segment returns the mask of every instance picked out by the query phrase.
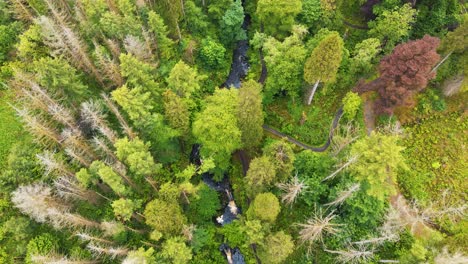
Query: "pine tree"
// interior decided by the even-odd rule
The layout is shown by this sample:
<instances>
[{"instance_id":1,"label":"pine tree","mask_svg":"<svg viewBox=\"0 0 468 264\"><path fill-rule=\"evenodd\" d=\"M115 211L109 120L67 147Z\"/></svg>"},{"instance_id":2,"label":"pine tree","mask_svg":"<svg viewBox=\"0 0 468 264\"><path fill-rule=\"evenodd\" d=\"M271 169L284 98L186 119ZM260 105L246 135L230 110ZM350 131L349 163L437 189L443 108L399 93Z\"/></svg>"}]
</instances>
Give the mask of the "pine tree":
<instances>
[{"instance_id":1,"label":"pine tree","mask_svg":"<svg viewBox=\"0 0 468 264\"><path fill-rule=\"evenodd\" d=\"M244 147L248 149L258 146L263 136L263 129L264 115L262 107L262 100L261 85L252 80L243 83L243 84L239 91L239 103L237 115L238 121L238 126L242 134L242 142Z\"/></svg>"},{"instance_id":2,"label":"pine tree","mask_svg":"<svg viewBox=\"0 0 468 264\"><path fill-rule=\"evenodd\" d=\"M343 48L344 43L340 36L336 33L331 33L321 41L318 45L312 52L310 56L307 60L304 66L304 78L306 82L310 84L315 83L310 93L307 101L307 105L310 105L314 96L316 90L320 82L328 83L335 81L338 69L342 60Z\"/></svg>"}]
</instances>

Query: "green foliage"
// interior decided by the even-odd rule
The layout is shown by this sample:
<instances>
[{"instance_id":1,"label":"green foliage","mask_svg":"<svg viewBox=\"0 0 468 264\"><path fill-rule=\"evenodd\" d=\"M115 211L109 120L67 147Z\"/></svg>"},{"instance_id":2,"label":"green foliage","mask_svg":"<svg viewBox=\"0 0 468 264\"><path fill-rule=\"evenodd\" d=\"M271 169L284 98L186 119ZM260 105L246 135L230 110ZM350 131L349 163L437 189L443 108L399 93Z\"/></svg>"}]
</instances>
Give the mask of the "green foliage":
<instances>
[{"instance_id":1,"label":"green foliage","mask_svg":"<svg viewBox=\"0 0 468 264\"><path fill-rule=\"evenodd\" d=\"M275 165L277 176L278 181L284 181L290 177L294 167L293 165L295 160L295 155L293 151L292 146L284 140L278 140L280 141L275 141L266 146L263 150L265 156L270 158L274 165Z\"/></svg>"},{"instance_id":2,"label":"green foliage","mask_svg":"<svg viewBox=\"0 0 468 264\"><path fill-rule=\"evenodd\" d=\"M20 29L20 25L18 22L14 22L7 25L0 25L0 64L8 58L8 54L13 46L17 38Z\"/></svg>"},{"instance_id":3,"label":"green foliage","mask_svg":"<svg viewBox=\"0 0 468 264\"><path fill-rule=\"evenodd\" d=\"M245 81L239 91L239 104L237 114L239 128L242 134L242 141L244 148L250 149L259 145L263 135L263 130L262 126L264 117L262 105L262 100L261 85L253 80Z\"/></svg>"},{"instance_id":4,"label":"green foliage","mask_svg":"<svg viewBox=\"0 0 468 264\"><path fill-rule=\"evenodd\" d=\"M348 92L345 96L342 101L343 102L343 106L344 116L349 120L350 120L354 119L357 113L360 109L362 105L362 100L360 96L356 93L352 92Z\"/></svg>"},{"instance_id":5,"label":"green foliage","mask_svg":"<svg viewBox=\"0 0 468 264\"><path fill-rule=\"evenodd\" d=\"M318 22L322 15L321 2L320 0L303 0L302 3L302 10L299 17L300 21L307 25L309 28L313 26L316 22Z\"/></svg>"},{"instance_id":6,"label":"green foliage","mask_svg":"<svg viewBox=\"0 0 468 264\"><path fill-rule=\"evenodd\" d=\"M30 240L27 246L27 252L26 263L31 264L29 263L34 263L31 261L31 257L37 255L46 255L52 252L56 252L59 248L59 240L53 235L49 233L45 233L41 235L34 238Z\"/></svg>"},{"instance_id":7,"label":"green foliage","mask_svg":"<svg viewBox=\"0 0 468 264\"><path fill-rule=\"evenodd\" d=\"M259 253L260 258L263 262L275 264L276 263L283 263L286 259L294 250L295 246L291 236L287 234L283 231L279 231L266 237L264 243L261 247Z\"/></svg>"},{"instance_id":8,"label":"green foliage","mask_svg":"<svg viewBox=\"0 0 468 264\"><path fill-rule=\"evenodd\" d=\"M257 40L260 46L262 46L265 53L265 58L264 58L268 71L268 77L266 81L264 93L265 93L265 102L271 102L273 96L281 92L286 92L292 97L297 97L302 86L303 64L306 58L306 50L302 41L303 38L306 32L305 28L299 26L293 27L293 34L282 42L279 41L271 37ZM261 35L257 35L257 38L261 38Z\"/></svg>"},{"instance_id":9,"label":"green foliage","mask_svg":"<svg viewBox=\"0 0 468 264\"><path fill-rule=\"evenodd\" d=\"M161 250L161 255L165 258L172 261L171 262L171 263L178 264L182 264L189 263L189 262L192 258L192 253L190 248L185 244L183 239L180 237L175 237L168 239L163 245L162 252Z\"/></svg>"},{"instance_id":10,"label":"green foliage","mask_svg":"<svg viewBox=\"0 0 468 264\"><path fill-rule=\"evenodd\" d=\"M226 63L227 63L225 59L226 49L222 45L211 39L204 39L201 44L201 47L199 53L199 59L202 65L208 70L216 70L224 67Z\"/></svg>"},{"instance_id":11,"label":"green foliage","mask_svg":"<svg viewBox=\"0 0 468 264\"><path fill-rule=\"evenodd\" d=\"M156 260L153 247L148 249L149 250L145 250L144 248L139 248L138 250L132 251L129 252L126 259L124 260L133 263L139 263L152 264L157 263Z\"/></svg>"},{"instance_id":12,"label":"green foliage","mask_svg":"<svg viewBox=\"0 0 468 264\"><path fill-rule=\"evenodd\" d=\"M360 181L365 181L369 183L369 188L367 191L368 194L382 201L384 200L386 196L395 193L395 186L396 176L400 170L407 168L404 161L404 158L401 153L404 148L398 144L398 137L389 135L385 135L373 132L370 136L359 140L354 143L351 150L351 155L357 156L357 162L351 165L351 169L356 179Z\"/></svg>"},{"instance_id":13,"label":"green foliage","mask_svg":"<svg viewBox=\"0 0 468 264\"><path fill-rule=\"evenodd\" d=\"M181 98L191 98L193 94L200 90L200 83L205 77L197 73L197 70L184 63L183 61L179 61L172 69L167 80L169 90L170 89Z\"/></svg>"},{"instance_id":14,"label":"green foliage","mask_svg":"<svg viewBox=\"0 0 468 264\"><path fill-rule=\"evenodd\" d=\"M187 27L191 33L202 36L207 33L209 24L207 15L204 13L201 7L197 6L194 1L190 0L189 0L185 2L185 21L187 21Z\"/></svg>"},{"instance_id":15,"label":"green foliage","mask_svg":"<svg viewBox=\"0 0 468 264\"><path fill-rule=\"evenodd\" d=\"M275 166L272 162L269 157L263 156L262 157L258 157L252 160L249 167L245 180L246 180L246 184L249 190L249 193L253 194L257 194L267 190L267 188L272 186L276 181L276 170Z\"/></svg>"},{"instance_id":16,"label":"green foliage","mask_svg":"<svg viewBox=\"0 0 468 264\"><path fill-rule=\"evenodd\" d=\"M182 227L187 221L185 217L182 213L179 205L173 202L167 202L159 199L155 199L147 204L144 213L146 219L146 223L150 226L156 231L168 236L177 234L181 231Z\"/></svg>"},{"instance_id":17,"label":"green foliage","mask_svg":"<svg viewBox=\"0 0 468 264\"><path fill-rule=\"evenodd\" d=\"M138 138L130 140L126 137L116 141L114 145L116 149L116 155L120 160L125 162L129 167L130 171L139 177L151 175L155 174L160 169L160 165L155 163L154 159L149 151L150 146L149 142L144 142Z\"/></svg>"},{"instance_id":18,"label":"green foliage","mask_svg":"<svg viewBox=\"0 0 468 264\"><path fill-rule=\"evenodd\" d=\"M214 190L211 189L205 184L201 182L197 189L198 189L196 195L192 198L190 202L188 211L191 217L190 217L193 222L201 225L205 224L210 221L212 217L216 215L217 212L221 207L220 201L218 197L218 193Z\"/></svg>"},{"instance_id":19,"label":"green foliage","mask_svg":"<svg viewBox=\"0 0 468 264\"><path fill-rule=\"evenodd\" d=\"M172 91L168 90L163 94L164 98L164 108L165 116L168 122L171 127L179 132L182 136L187 137L190 132L190 118L189 105L187 101L181 98Z\"/></svg>"},{"instance_id":20,"label":"green foliage","mask_svg":"<svg viewBox=\"0 0 468 264\"><path fill-rule=\"evenodd\" d=\"M57 58L53 59L49 57L45 57L33 62L34 71L39 84L50 92L59 96L65 96L68 100L79 101L88 93L88 88L81 80L81 78L78 74L77 70L68 64L65 60Z\"/></svg>"},{"instance_id":21,"label":"green foliage","mask_svg":"<svg viewBox=\"0 0 468 264\"><path fill-rule=\"evenodd\" d=\"M236 41L242 40L246 39L246 33L241 27L243 23L244 19L244 11L241 0L234 0L226 11L221 21L221 30L223 33L222 38L226 44L232 44Z\"/></svg>"},{"instance_id":22,"label":"green foliage","mask_svg":"<svg viewBox=\"0 0 468 264\"><path fill-rule=\"evenodd\" d=\"M148 14L148 24L150 29L155 36L157 43L158 53L163 59L168 59L175 55L173 55L173 48L174 44L172 40L168 36L169 33L165 24L162 18L158 14L151 10Z\"/></svg>"},{"instance_id":23,"label":"green foliage","mask_svg":"<svg viewBox=\"0 0 468 264\"><path fill-rule=\"evenodd\" d=\"M369 72L372 68L373 64L376 60L377 55L381 50L381 44L379 40L375 38L368 38L357 44L354 49L353 56L351 60L351 65L352 69L351 72L356 72L356 73L360 72L365 73Z\"/></svg>"},{"instance_id":24,"label":"green foliage","mask_svg":"<svg viewBox=\"0 0 468 264\"><path fill-rule=\"evenodd\" d=\"M258 0L256 13L259 20L263 23L264 27L266 33L270 35L280 37L284 37L291 28L294 23L295 17L297 15L301 12L302 6L302 2L299 0Z\"/></svg>"},{"instance_id":25,"label":"green foliage","mask_svg":"<svg viewBox=\"0 0 468 264\"><path fill-rule=\"evenodd\" d=\"M303 201L308 205L311 206L317 203L320 199L320 197L327 195L328 189L329 189L326 185L322 183L323 178L325 178L330 171L334 163L333 159L329 155L320 153L317 153L307 150L298 154L294 164L295 169L297 173L299 179L303 180L308 187L308 189L313 191L308 192L304 195L299 196L299 199Z\"/></svg>"},{"instance_id":26,"label":"green foliage","mask_svg":"<svg viewBox=\"0 0 468 264\"><path fill-rule=\"evenodd\" d=\"M383 43L385 43L385 50L388 51L392 50L395 45L409 36L411 25L415 20L416 10L411 7L409 2L401 7L393 10L385 10L378 16L376 20L371 21L368 23L370 28L369 32L369 36L375 38L379 39Z\"/></svg>"},{"instance_id":27,"label":"green foliage","mask_svg":"<svg viewBox=\"0 0 468 264\"><path fill-rule=\"evenodd\" d=\"M255 198L247 211L247 215L249 219L258 219L264 221L274 223L281 209L279 202L277 198L274 194L270 193L259 193Z\"/></svg>"},{"instance_id":28,"label":"green foliage","mask_svg":"<svg viewBox=\"0 0 468 264\"><path fill-rule=\"evenodd\" d=\"M241 132L237 126L237 120L236 116L238 100L238 90L217 89L214 94L206 99L206 106L204 110L198 114L193 124L192 131L198 142L202 144L202 156L207 157L212 157L216 164L218 170L223 170L227 169L231 153L241 146Z\"/></svg>"},{"instance_id":29,"label":"green foliage","mask_svg":"<svg viewBox=\"0 0 468 264\"><path fill-rule=\"evenodd\" d=\"M125 85L117 89L112 92L112 97L125 111L129 116L136 124L147 124L150 118L153 107L150 99L152 94L149 92L144 92L144 89L140 87L137 87L133 89L130 89Z\"/></svg>"},{"instance_id":30,"label":"green foliage","mask_svg":"<svg viewBox=\"0 0 468 264\"><path fill-rule=\"evenodd\" d=\"M139 207L139 203L131 200L121 198L121 199L113 201L111 205L114 211L114 213L117 219L124 221L128 221L130 220L132 216L134 211Z\"/></svg>"},{"instance_id":31,"label":"green foliage","mask_svg":"<svg viewBox=\"0 0 468 264\"><path fill-rule=\"evenodd\" d=\"M24 60L37 59L41 57L45 57L49 49L44 45L40 26L36 24L32 24L23 34L19 35L19 41L17 47L18 56Z\"/></svg>"},{"instance_id":32,"label":"green foliage","mask_svg":"<svg viewBox=\"0 0 468 264\"><path fill-rule=\"evenodd\" d=\"M87 187L91 185L91 184L95 178L93 174L89 173L89 172L86 168L82 168L77 172L76 172L75 176L80 183L83 187Z\"/></svg>"},{"instance_id":33,"label":"green foliage","mask_svg":"<svg viewBox=\"0 0 468 264\"><path fill-rule=\"evenodd\" d=\"M310 84L317 82L315 81L326 82L334 82L336 79L336 75L341 62L344 42L339 35L335 33L331 33L326 37L324 38L312 52L310 56L306 61L304 67L304 80Z\"/></svg>"},{"instance_id":34,"label":"green foliage","mask_svg":"<svg viewBox=\"0 0 468 264\"><path fill-rule=\"evenodd\" d=\"M90 168L91 170L96 172L96 173L116 194L121 195L125 195L129 194L129 191L124 184L124 183L121 177L110 167L104 164L103 162L99 161L95 161L91 164Z\"/></svg>"}]
</instances>

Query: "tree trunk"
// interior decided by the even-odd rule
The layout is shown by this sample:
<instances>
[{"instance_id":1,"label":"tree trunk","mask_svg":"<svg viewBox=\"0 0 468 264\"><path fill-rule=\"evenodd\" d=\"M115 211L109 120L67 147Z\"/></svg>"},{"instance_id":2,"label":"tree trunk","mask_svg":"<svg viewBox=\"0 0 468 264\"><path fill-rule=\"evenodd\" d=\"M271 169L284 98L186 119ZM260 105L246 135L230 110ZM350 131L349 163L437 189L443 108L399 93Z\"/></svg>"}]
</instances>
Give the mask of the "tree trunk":
<instances>
[{"instance_id":1,"label":"tree trunk","mask_svg":"<svg viewBox=\"0 0 468 264\"><path fill-rule=\"evenodd\" d=\"M307 105L310 105L311 103L317 88L320 82L320 80L317 80L313 87L311 92L308 98Z\"/></svg>"},{"instance_id":2,"label":"tree trunk","mask_svg":"<svg viewBox=\"0 0 468 264\"><path fill-rule=\"evenodd\" d=\"M450 51L436 66L432 69L430 73L432 73L436 71L449 57L453 52L454 51Z\"/></svg>"}]
</instances>

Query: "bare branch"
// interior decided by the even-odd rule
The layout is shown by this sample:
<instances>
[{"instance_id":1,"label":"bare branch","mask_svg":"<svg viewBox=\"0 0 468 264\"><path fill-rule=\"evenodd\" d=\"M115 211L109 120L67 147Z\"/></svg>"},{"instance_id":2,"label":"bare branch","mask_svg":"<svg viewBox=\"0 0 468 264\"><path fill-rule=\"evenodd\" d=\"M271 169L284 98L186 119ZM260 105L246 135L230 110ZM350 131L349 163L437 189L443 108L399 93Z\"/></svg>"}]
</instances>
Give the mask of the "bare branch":
<instances>
[{"instance_id":1,"label":"bare branch","mask_svg":"<svg viewBox=\"0 0 468 264\"><path fill-rule=\"evenodd\" d=\"M360 189L360 185L361 184L358 183L354 184L349 188L346 190L344 190L339 193L338 192L337 198L333 201L329 203L325 204L325 206L334 206L342 204L345 200L349 198L352 194Z\"/></svg>"},{"instance_id":2,"label":"bare branch","mask_svg":"<svg viewBox=\"0 0 468 264\"><path fill-rule=\"evenodd\" d=\"M295 201L301 192L302 192L309 187L304 183L305 182L299 180L296 173L295 177L289 182L287 183L281 183L277 184L278 188L285 192L282 196L282 202L288 205L292 205Z\"/></svg>"}]
</instances>

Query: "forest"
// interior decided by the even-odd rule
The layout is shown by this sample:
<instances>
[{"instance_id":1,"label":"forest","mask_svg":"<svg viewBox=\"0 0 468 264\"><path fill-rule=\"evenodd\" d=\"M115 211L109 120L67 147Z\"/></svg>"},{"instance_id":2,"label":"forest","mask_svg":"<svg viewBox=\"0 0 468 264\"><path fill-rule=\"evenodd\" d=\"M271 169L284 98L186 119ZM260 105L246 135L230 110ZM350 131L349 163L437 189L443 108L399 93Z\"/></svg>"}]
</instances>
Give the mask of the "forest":
<instances>
[{"instance_id":1,"label":"forest","mask_svg":"<svg viewBox=\"0 0 468 264\"><path fill-rule=\"evenodd\" d=\"M467 149L468 54L468 3L462 0L0 0L0 264L89 264L93 263L154 264L280 264L389 263L468 264L468 158Z\"/></svg>"}]
</instances>

